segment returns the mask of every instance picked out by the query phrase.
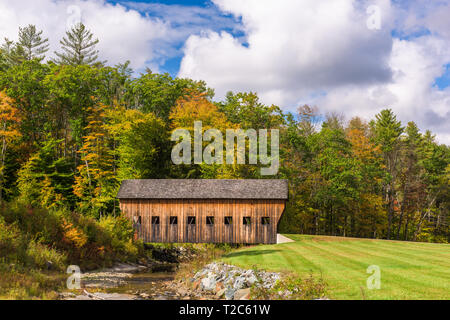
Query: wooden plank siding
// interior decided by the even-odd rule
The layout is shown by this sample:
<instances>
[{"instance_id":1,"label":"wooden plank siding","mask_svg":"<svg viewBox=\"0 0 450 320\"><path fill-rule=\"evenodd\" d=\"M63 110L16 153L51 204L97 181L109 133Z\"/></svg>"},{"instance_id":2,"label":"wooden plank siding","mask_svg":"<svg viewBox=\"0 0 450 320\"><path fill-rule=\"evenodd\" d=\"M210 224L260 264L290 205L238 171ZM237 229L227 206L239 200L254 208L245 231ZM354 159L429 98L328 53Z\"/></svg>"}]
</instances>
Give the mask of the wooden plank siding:
<instances>
[{"instance_id":1,"label":"wooden plank siding","mask_svg":"<svg viewBox=\"0 0 450 320\"><path fill-rule=\"evenodd\" d=\"M243 243L252 244L263 243L272 244L276 243L278 222L285 208L285 200L263 200L237 199L233 200L221 199L204 199L200 200L180 199L121 199L120 206L123 213L133 222L138 221L140 216L141 225L136 225L137 236L145 242L180 243ZM159 217L159 225L152 225L152 217ZM170 225L170 217L177 217L177 225ZM188 217L195 217L195 224L188 226ZM250 225L243 225L244 217L251 217ZM207 225L207 217L213 217L214 225ZM225 225L225 217L231 217L232 225ZM267 217L270 222L266 225L262 224L262 217Z\"/></svg>"}]
</instances>

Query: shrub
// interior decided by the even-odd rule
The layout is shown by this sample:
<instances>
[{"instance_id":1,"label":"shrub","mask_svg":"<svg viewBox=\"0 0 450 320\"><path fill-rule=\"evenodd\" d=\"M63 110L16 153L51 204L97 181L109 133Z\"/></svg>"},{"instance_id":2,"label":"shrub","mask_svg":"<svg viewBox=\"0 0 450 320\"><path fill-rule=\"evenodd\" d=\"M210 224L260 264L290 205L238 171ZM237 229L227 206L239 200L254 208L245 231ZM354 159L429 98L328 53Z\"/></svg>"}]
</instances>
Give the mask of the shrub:
<instances>
[{"instance_id":1,"label":"shrub","mask_svg":"<svg viewBox=\"0 0 450 320\"><path fill-rule=\"evenodd\" d=\"M326 284L322 277L316 279L312 274L305 278L290 276L280 279L272 288L268 289L261 286L255 285L251 288L251 296L253 299L264 300L311 300L323 298L325 297L326 289Z\"/></svg>"},{"instance_id":2,"label":"shrub","mask_svg":"<svg viewBox=\"0 0 450 320\"><path fill-rule=\"evenodd\" d=\"M107 216L99 220L62 209L51 209L33 208L18 202L8 204L4 203L0 209L1 226L0 233L0 251L4 261L14 261L33 268L45 268L48 260L57 265L57 268L62 270L64 263L79 265L83 271L112 265L116 261L137 261L138 257L144 253L142 242L133 242L134 231L130 222L122 216L117 217Z\"/></svg>"},{"instance_id":3,"label":"shrub","mask_svg":"<svg viewBox=\"0 0 450 320\"><path fill-rule=\"evenodd\" d=\"M61 253L54 249L38 243L31 241L28 246L26 253L27 258L26 265L30 267L41 269L45 269L49 268L61 271L65 270L67 263L67 254ZM51 263L51 266L48 264Z\"/></svg>"}]
</instances>

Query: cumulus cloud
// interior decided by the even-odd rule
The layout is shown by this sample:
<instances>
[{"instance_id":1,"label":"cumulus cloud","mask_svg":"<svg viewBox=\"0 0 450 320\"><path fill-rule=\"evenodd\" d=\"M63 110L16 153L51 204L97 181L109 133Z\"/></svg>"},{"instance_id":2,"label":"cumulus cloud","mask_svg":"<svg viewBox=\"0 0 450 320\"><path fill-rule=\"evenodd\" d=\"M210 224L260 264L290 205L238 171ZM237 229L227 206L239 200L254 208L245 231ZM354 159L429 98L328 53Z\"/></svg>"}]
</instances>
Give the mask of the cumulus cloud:
<instances>
[{"instance_id":1,"label":"cumulus cloud","mask_svg":"<svg viewBox=\"0 0 450 320\"><path fill-rule=\"evenodd\" d=\"M226 32L210 32L204 35L193 35L187 41L179 75L206 80L222 98L227 90L242 91L257 91L265 102L276 104L293 111L299 104L306 103L316 104L324 111L338 111L350 116L357 115L369 118L386 106L392 108L404 122L416 119L423 129L430 129L437 133L440 142L450 143L450 131L448 127L450 104L450 89L440 90L433 86L435 79L444 73L444 66L450 61L448 41L444 29L448 20L430 17L436 12L423 2L411 6L399 7L386 0L366 2L348 0L328 1L298 0L273 1L269 0L214 0L220 9L241 18L246 37L245 42ZM372 4L378 5L381 19L380 29L367 28L368 14L366 10ZM394 30L407 36L401 39L391 36ZM410 36L423 29L428 30L421 36ZM428 9L421 11L423 5Z\"/></svg>"},{"instance_id":2,"label":"cumulus cloud","mask_svg":"<svg viewBox=\"0 0 450 320\"><path fill-rule=\"evenodd\" d=\"M0 5L0 37L7 37L13 40L17 39L18 27L34 24L40 29L44 30L45 36L49 38L52 50L47 55L52 56L53 51L59 50L59 41L64 35L68 27L74 22L81 20L100 40L98 47L102 59L107 59L109 64L114 64L130 60L134 68L141 68L145 66L150 66L156 69L160 63L167 55L165 51L173 33L169 26L163 20L142 15L135 10L130 10L119 4L111 4L101 0L74 1L64 0L59 1L49 0L20 1L14 0L1 0Z\"/></svg>"},{"instance_id":3,"label":"cumulus cloud","mask_svg":"<svg viewBox=\"0 0 450 320\"><path fill-rule=\"evenodd\" d=\"M254 0L243 1L233 0L216 0L215 3L223 10L242 17L243 28L247 35L246 44L226 32L211 32L203 36L191 36L185 44L185 56L181 66L180 75L206 79L222 96L227 88L235 90L245 87L258 91L268 99L273 98L272 102L280 104L290 104L303 95L315 90L326 90L340 85L373 83L389 81L392 75L388 67L388 60L392 47L392 40L388 29L370 30L365 26L368 18L365 8L351 1L341 1L287 0L282 2ZM390 11L388 3L382 3L386 13Z\"/></svg>"}]
</instances>

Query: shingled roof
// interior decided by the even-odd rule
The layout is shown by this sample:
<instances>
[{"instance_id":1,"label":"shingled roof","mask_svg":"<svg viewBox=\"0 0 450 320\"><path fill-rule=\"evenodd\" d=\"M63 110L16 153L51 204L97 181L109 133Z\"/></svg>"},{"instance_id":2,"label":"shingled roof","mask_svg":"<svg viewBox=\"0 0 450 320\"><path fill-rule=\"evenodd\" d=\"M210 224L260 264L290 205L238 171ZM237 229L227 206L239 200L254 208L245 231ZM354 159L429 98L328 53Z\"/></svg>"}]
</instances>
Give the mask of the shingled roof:
<instances>
[{"instance_id":1,"label":"shingled roof","mask_svg":"<svg viewBox=\"0 0 450 320\"><path fill-rule=\"evenodd\" d=\"M127 180L123 181L120 189L117 198L122 199L279 199L288 200L288 180L270 180L266 179L254 180L176 180L158 180Z\"/></svg>"}]
</instances>

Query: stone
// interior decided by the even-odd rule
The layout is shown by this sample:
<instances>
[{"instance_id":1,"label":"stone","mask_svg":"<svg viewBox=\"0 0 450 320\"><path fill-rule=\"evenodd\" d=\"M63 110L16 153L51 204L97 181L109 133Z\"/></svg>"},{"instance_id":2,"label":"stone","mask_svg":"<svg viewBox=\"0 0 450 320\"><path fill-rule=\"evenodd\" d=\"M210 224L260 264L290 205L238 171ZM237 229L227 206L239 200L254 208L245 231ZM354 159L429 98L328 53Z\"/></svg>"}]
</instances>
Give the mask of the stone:
<instances>
[{"instance_id":1,"label":"stone","mask_svg":"<svg viewBox=\"0 0 450 320\"><path fill-rule=\"evenodd\" d=\"M244 278L241 276L237 278L236 279L234 282L234 286L233 286L235 290L239 290L243 288L244 288L245 284L245 278Z\"/></svg>"},{"instance_id":2,"label":"stone","mask_svg":"<svg viewBox=\"0 0 450 320\"><path fill-rule=\"evenodd\" d=\"M214 291L216 287L216 281L214 277L210 275L210 276L201 280L201 286L202 290L209 291Z\"/></svg>"},{"instance_id":3,"label":"stone","mask_svg":"<svg viewBox=\"0 0 450 320\"><path fill-rule=\"evenodd\" d=\"M220 299L224 296L226 289L224 288L218 291L217 292L215 296L217 299Z\"/></svg>"},{"instance_id":4,"label":"stone","mask_svg":"<svg viewBox=\"0 0 450 320\"><path fill-rule=\"evenodd\" d=\"M217 282L216 285L215 291L218 292L224 289L225 287L223 283L221 282Z\"/></svg>"},{"instance_id":5,"label":"stone","mask_svg":"<svg viewBox=\"0 0 450 320\"><path fill-rule=\"evenodd\" d=\"M193 282L193 290L197 290L199 288L200 284L200 280L197 280Z\"/></svg>"},{"instance_id":6,"label":"stone","mask_svg":"<svg viewBox=\"0 0 450 320\"><path fill-rule=\"evenodd\" d=\"M258 281L257 277L253 274L249 275L251 276L248 276L246 280L249 285L251 286Z\"/></svg>"},{"instance_id":7,"label":"stone","mask_svg":"<svg viewBox=\"0 0 450 320\"><path fill-rule=\"evenodd\" d=\"M226 301L227 300L233 300L234 298L234 294L235 296L236 289L230 287L226 289L224 293Z\"/></svg>"},{"instance_id":8,"label":"stone","mask_svg":"<svg viewBox=\"0 0 450 320\"><path fill-rule=\"evenodd\" d=\"M249 300L250 296L250 288L245 288L247 289L241 289L235 292L234 297L235 300Z\"/></svg>"}]
</instances>

